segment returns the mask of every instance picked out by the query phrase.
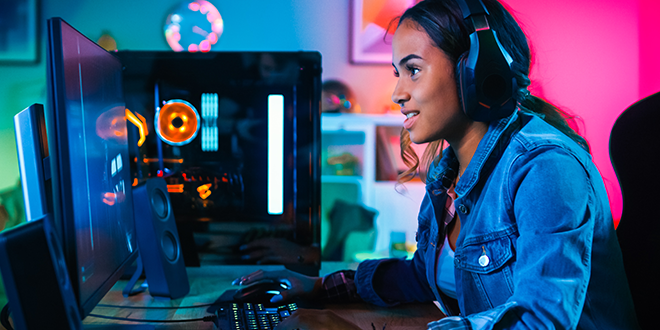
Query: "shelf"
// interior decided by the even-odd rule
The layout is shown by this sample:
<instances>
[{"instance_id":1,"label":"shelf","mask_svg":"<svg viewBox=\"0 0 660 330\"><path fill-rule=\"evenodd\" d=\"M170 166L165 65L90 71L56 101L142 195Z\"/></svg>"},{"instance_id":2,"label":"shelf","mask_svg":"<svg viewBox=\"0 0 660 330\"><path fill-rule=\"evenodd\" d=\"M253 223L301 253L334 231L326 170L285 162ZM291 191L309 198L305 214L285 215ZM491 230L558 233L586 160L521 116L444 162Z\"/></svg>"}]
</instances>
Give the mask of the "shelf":
<instances>
[{"instance_id":1,"label":"shelf","mask_svg":"<svg viewBox=\"0 0 660 330\"><path fill-rule=\"evenodd\" d=\"M324 183L352 183L361 184L362 180L364 179L360 176L353 176L333 175L322 175L320 180Z\"/></svg>"},{"instance_id":2,"label":"shelf","mask_svg":"<svg viewBox=\"0 0 660 330\"><path fill-rule=\"evenodd\" d=\"M365 125L378 126L383 126L402 127L405 118L403 115L391 114L386 114L322 114L321 119L322 132L331 131L340 131L343 129L351 130L352 127L364 127Z\"/></svg>"},{"instance_id":3,"label":"shelf","mask_svg":"<svg viewBox=\"0 0 660 330\"><path fill-rule=\"evenodd\" d=\"M404 165L400 160L398 139L405 116L393 113L380 115L368 114L322 114L321 119L322 156L321 154L322 171L321 182L327 186L322 198L322 212L326 212L333 204L335 199L345 199L350 195L357 202L369 208L378 211L375 222L376 240L372 251L364 251L369 252L388 250L391 232L405 232L407 244L416 244L414 239L417 226L417 214L426 188L422 182L409 182L397 188L396 174ZM328 164L328 158L344 157L349 160L354 159L347 168L355 171L350 175L334 175L335 171L345 169ZM392 179L380 181L380 178ZM401 189L406 192L400 195ZM355 186L341 186L345 184Z\"/></svg>"}]
</instances>

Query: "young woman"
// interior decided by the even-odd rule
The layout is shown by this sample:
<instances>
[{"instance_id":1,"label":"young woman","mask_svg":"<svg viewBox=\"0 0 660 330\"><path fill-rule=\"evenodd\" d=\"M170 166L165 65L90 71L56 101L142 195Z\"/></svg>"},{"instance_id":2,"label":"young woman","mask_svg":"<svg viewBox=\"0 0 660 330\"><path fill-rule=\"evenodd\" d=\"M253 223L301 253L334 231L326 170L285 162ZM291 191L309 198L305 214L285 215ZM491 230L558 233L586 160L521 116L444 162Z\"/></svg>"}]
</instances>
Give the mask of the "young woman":
<instances>
[{"instance_id":1,"label":"young woman","mask_svg":"<svg viewBox=\"0 0 660 330\"><path fill-rule=\"evenodd\" d=\"M418 216L417 251L412 259L369 260L361 263L356 272L345 271L318 278L307 277L287 271L275 272L259 271L236 280L245 285L268 277L288 280L292 287L276 299L286 300L294 296L338 301L361 300L384 306L416 301L438 301L447 317L429 324L429 329L636 329L637 325L606 193L602 179L592 161L586 141L569 127L561 111L527 92L530 52L525 36L511 15L495 0L484 0L489 27L496 32L500 43L510 58L515 79L514 90L515 108L501 118L477 122L463 104L470 102L459 97L461 77L457 77L457 62L470 48L470 33L475 31L456 0L424 0L401 15L393 40L393 63L398 82L392 96L405 116L402 149L411 169L401 177L403 182L420 167L409 143L431 143L422 159L422 169L429 165L425 177L427 191ZM279 329L353 329L357 327L328 311L300 310L280 325ZM446 141L449 147L439 152L440 141Z\"/></svg>"}]
</instances>

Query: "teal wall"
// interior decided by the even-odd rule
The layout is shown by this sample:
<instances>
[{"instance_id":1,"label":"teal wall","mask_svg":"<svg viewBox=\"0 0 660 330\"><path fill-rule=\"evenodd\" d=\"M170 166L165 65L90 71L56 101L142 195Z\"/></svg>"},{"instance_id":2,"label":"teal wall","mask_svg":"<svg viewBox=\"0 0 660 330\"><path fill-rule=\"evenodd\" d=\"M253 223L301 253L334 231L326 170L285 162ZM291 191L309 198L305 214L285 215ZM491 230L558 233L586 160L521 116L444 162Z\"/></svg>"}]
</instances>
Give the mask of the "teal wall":
<instances>
[{"instance_id":1,"label":"teal wall","mask_svg":"<svg viewBox=\"0 0 660 330\"><path fill-rule=\"evenodd\" d=\"M46 50L46 19L55 16L61 17L92 40L97 40L106 30L114 37L120 50L169 50L162 32L163 25L170 10L180 4L180 0L141 1L127 0L103 1L81 0L40 0L40 62L32 65L12 65L0 64L0 153L0 191L16 184L19 178L13 128L13 115L33 103L46 103L46 68L45 64ZM363 98L367 105L373 94L373 84L368 84L369 80L376 82L386 77L392 78L390 65L368 66L357 66L349 64L349 0L211 0L221 13L225 24L224 32L213 50L254 50L316 50L322 53L324 70L323 79L340 78L355 82L353 87L368 86ZM390 88L384 88L384 102L388 102Z\"/></svg>"}]
</instances>

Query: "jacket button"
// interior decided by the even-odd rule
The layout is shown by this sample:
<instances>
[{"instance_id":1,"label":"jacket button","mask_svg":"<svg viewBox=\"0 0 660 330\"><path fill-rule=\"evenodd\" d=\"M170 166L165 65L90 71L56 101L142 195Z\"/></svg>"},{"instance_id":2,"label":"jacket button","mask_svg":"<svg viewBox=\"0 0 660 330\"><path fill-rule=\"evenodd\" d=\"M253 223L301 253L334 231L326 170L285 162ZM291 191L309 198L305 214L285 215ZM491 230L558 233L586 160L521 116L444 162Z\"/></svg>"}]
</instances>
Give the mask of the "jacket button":
<instances>
[{"instance_id":1,"label":"jacket button","mask_svg":"<svg viewBox=\"0 0 660 330\"><path fill-rule=\"evenodd\" d=\"M488 265L490 262L489 257L487 255L483 255L479 257L478 261L481 266L484 267L488 266Z\"/></svg>"},{"instance_id":2,"label":"jacket button","mask_svg":"<svg viewBox=\"0 0 660 330\"><path fill-rule=\"evenodd\" d=\"M460 212L464 214L468 214L469 210L467 206L463 204L460 204L458 208Z\"/></svg>"}]
</instances>

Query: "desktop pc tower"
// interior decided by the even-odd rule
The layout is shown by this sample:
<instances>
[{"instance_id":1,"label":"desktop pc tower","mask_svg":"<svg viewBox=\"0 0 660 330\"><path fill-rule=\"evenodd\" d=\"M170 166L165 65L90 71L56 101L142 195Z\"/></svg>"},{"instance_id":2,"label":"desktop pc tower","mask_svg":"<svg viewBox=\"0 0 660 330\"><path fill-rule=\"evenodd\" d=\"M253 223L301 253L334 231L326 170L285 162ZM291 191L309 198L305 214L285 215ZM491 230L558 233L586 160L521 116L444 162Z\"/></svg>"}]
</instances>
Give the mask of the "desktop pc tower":
<instances>
[{"instance_id":1,"label":"desktop pc tower","mask_svg":"<svg viewBox=\"0 0 660 330\"><path fill-rule=\"evenodd\" d=\"M269 235L291 241L303 247L320 245L320 115L321 59L319 52L233 52L181 53L154 51L119 51L114 53L122 62L125 103L131 122L128 130L131 166L135 185L150 177L165 179L182 244L182 251L187 266L200 266L197 250L214 256L213 262L223 264L245 264L236 248L255 237ZM310 275L318 274L320 260L307 260L284 265ZM235 237L204 240L216 233L229 233Z\"/></svg>"}]
</instances>

